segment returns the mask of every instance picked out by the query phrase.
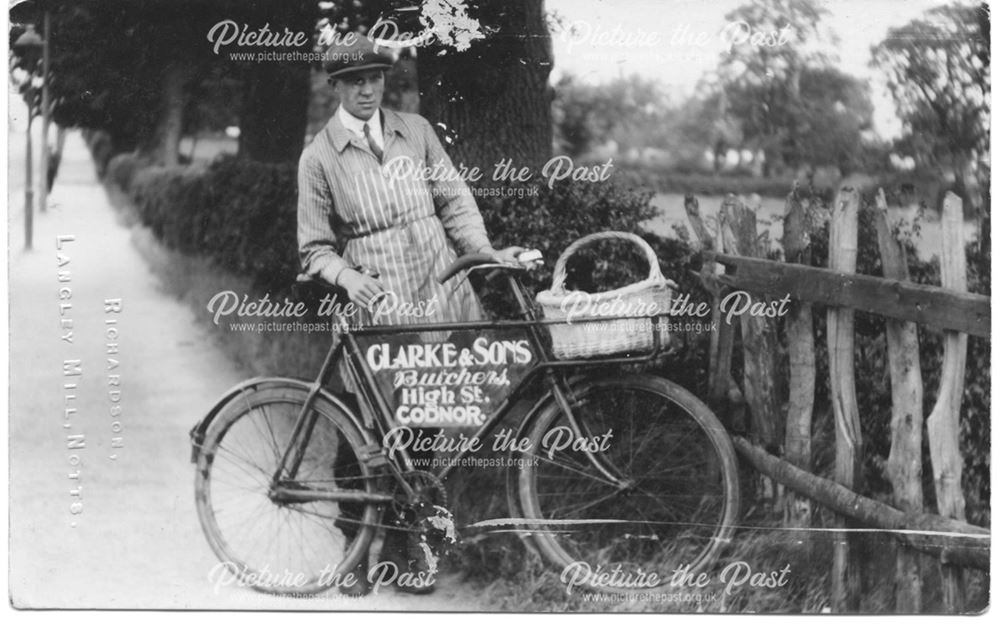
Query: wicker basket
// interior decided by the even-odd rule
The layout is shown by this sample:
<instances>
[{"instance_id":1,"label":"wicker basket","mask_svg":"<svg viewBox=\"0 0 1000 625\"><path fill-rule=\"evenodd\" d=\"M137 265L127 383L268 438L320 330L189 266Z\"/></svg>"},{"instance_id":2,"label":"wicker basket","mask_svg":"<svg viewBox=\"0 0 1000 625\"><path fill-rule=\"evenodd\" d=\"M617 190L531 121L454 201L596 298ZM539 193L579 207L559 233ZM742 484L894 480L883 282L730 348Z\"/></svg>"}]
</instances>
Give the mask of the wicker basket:
<instances>
[{"instance_id":1,"label":"wicker basket","mask_svg":"<svg viewBox=\"0 0 1000 625\"><path fill-rule=\"evenodd\" d=\"M536 299L546 319L563 319L568 323L550 325L554 356L560 359L582 358L652 349L654 340L653 322L648 316L658 314L665 315L669 309L671 293L670 288L678 285L663 276L655 253L645 241L636 235L624 232L608 231L586 236L575 241L566 249L556 262L551 289L538 293ZM649 274L646 279L611 291L593 294L565 289L567 259L585 245L601 240L619 240L631 242L645 253L649 266ZM608 317L608 321L574 322L573 317ZM661 345L666 345L669 339L665 324L660 324L659 328Z\"/></svg>"}]
</instances>

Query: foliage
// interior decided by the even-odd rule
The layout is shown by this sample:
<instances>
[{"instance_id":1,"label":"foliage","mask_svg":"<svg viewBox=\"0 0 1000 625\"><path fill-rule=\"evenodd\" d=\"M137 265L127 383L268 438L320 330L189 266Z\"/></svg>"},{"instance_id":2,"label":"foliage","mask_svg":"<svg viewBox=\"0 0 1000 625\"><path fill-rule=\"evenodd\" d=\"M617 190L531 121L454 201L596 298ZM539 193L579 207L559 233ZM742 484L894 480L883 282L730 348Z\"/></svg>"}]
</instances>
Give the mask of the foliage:
<instances>
[{"instance_id":1,"label":"foliage","mask_svg":"<svg viewBox=\"0 0 1000 625\"><path fill-rule=\"evenodd\" d=\"M616 163L614 176L624 184L634 187L651 189L658 193L668 193L724 196L729 194L740 195L758 194L764 197L784 197L792 188L795 180L791 175L768 178L755 177L745 174L726 174L714 175L703 173L678 172L676 168L663 166ZM824 196L832 199L833 189L823 189Z\"/></svg>"},{"instance_id":2,"label":"foliage","mask_svg":"<svg viewBox=\"0 0 1000 625\"><path fill-rule=\"evenodd\" d=\"M107 170L106 173L107 181L116 187L123 190L127 189L131 189L136 175L142 168L151 165L135 153L130 152L115 155L108 161L106 166Z\"/></svg>"},{"instance_id":3,"label":"foliage","mask_svg":"<svg viewBox=\"0 0 1000 625\"><path fill-rule=\"evenodd\" d=\"M561 151L575 159L611 142L616 146L641 148L646 146L665 147L669 142L669 135L665 128L669 117L666 107L666 97L658 82L633 75L597 85L588 84L567 73L556 83L553 111L555 137Z\"/></svg>"},{"instance_id":4,"label":"foliage","mask_svg":"<svg viewBox=\"0 0 1000 625\"><path fill-rule=\"evenodd\" d=\"M862 166L862 150L865 143L859 140L863 132L872 127L873 108L867 83L833 68L804 68L799 78L800 99L793 103L793 116L788 122L797 124L792 144L784 155L785 162L791 164L806 163L813 166L832 164L838 166L844 176Z\"/></svg>"},{"instance_id":5,"label":"foliage","mask_svg":"<svg viewBox=\"0 0 1000 625\"><path fill-rule=\"evenodd\" d=\"M213 26L226 18L258 28L267 23L271 29L312 32L318 7L314 1L259 0L251 4L238 0L82 0L72 3L57 3L52 8L52 59L50 80L54 120L58 125L107 131L115 153L136 150L155 154L166 143L178 140L180 128L218 128L232 125L237 114L243 125L244 142L260 134L272 140L265 145L291 140L296 157L301 148L303 132L295 131L289 140L282 131L286 126L305 125L307 97L294 101L293 69L307 70L305 63L236 63L224 51L216 55L206 37ZM269 90L252 91L260 81L259 73L271 77ZM268 105L281 111L279 116L269 114Z\"/></svg>"},{"instance_id":6,"label":"foliage","mask_svg":"<svg viewBox=\"0 0 1000 625\"><path fill-rule=\"evenodd\" d=\"M859 165L860 132L871 126L872 108L865 83L831 68L829 58L819 47L835 39L822 25L822 17L830 12L814 0L767 0L742 6L726 15L728 24L745 24L751 31L772 34L777 46L753 45L748 41L724 50L719 65L716 89L722 98L722 108L739 126L743 141L755 152L759 150L765 154L765 176L769 176L775 165L795 167L804 164L812 166L837 165L846 173Z\"/></svg>"},{"instance_id":7,"label":"foliage","mask_svg":"<svg viewBox=\"0 0 1000 625\"><path fill-rule=\"evenodd\" d=\"M293 283L298 270L296 231L296 166L291 164L267 164L224 155L205 169L156 167L145 169L135 175L130 191L132 201L141 221L170 248L187 254L208 257L226 270L249 277L262 290L285 289Z\"/></svg>"},{"instance_id":8,"label":"foliage","mask_svg":"<svg viewBox=\"0 0 1000 625\"><path fill-rule=\"evenodd\" d=\"M110 132L117 152L143 146L154 140L160 111L161 83L169 65L191 65L211 62L210 51L204 39L210 25L222 17L224 10L216 3L207 3L190 0L168 3L158 0L140 0L135 2L84 0L80 2L55 4L52 13L53 31L51 83L54 106L54 119L59 125L101 129Z\"/></svg>"},{"instance_id":9,"label":"foliage","mask_svg":"<svg viewBox=\"0 0 1000 625\"><path fill-rule=\"evenodd\" d=\"M966 158L975 161L989 159L990 75L989 6L971 6L955 3L930 10L924 16L901 27L891 29L884 40L872 49L872 64L884 71L907 135L907 153L924 165L929 158L934 165L943 159Z\"/></svg>"}]
</instances>

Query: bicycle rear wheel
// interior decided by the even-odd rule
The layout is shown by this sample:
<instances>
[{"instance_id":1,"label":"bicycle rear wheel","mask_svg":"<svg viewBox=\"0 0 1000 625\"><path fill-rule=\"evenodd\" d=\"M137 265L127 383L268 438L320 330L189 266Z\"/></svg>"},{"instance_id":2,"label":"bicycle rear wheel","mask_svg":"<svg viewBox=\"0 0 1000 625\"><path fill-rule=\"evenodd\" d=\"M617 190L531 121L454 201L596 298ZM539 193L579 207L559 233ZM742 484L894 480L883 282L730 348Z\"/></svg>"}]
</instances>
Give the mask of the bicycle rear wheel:
<instances>
[{"instance_id":1,"label":"bicycle rear wheel","mask_svg":"<svg viewBox=\"0 0 1000 625\"><path fill-rule=\"evenodd\" d=\"M345 577L366 554L379 508L374 504L345 504L319 499L292 501L275 496L272 479L290 442L295 423L308 394L305 388L289 386L256 389L239 395L223 408L208 430L198 459L195 486L198 515L208 542L221 562L210 578L215 586L236 583L274 594L314 594L344 581ZM357 460L356 450L365 443L361 434L341 408L319 396L314 403L315 421L297 472L285 485L301 490L344 490L374 494L374 480L368 467Z\"/></svg>"},{"instance_id":2,"label":"bicycle rear wheel","mask_svg":"<svg viewBox=\"0 0 1000 625\"><path fill-rule=\"evenodd\" d=\"M730 537L738 509L738 487L735 457L729 437L710 409L680 386L659 377L637 375L584 381L575 387L571 410L586 438L571 437L570 420L554 401L542 409L529 433L530 450L521 457L518 481L519 500L527 531L543 556L563 573L563 579L583 580L582 585L601 590L657 586L667 583L675 570L686 566L689 573L697 573L710 566ZM603 475L592 458L604 466L614 479Z\"/></svg>"}]
</instances>

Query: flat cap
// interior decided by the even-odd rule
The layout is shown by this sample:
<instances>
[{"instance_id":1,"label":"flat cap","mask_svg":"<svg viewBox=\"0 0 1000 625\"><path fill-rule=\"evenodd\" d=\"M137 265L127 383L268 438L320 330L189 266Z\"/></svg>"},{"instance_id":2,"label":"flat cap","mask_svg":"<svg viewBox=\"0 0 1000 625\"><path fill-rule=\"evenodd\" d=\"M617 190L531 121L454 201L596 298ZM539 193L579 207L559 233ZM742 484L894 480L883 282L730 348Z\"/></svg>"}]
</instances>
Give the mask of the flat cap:
<instances>
[{"instance_id":1,"label":"flat cap","mask_svg":"<svg viewBox=\"0 0 1000 625\"><path fill-rule=\"evenodd\" d=\"M330 78L340 77L346 74L373 69L391 69L395 59L387 48L376 45L367 37L353 32L353 36L345 36L328 47L324 53L323 66Z\"/></svg>"}]
</instances>

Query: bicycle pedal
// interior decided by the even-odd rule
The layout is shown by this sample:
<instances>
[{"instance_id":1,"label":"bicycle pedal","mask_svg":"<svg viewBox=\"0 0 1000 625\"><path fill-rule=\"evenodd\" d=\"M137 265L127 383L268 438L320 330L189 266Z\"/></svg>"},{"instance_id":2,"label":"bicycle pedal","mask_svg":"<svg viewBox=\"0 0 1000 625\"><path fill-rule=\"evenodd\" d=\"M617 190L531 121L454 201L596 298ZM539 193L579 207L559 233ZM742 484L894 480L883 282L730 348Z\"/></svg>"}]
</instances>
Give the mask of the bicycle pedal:
<instances>
[{"instance_id":1,"label":"bicycle pedal","mask_svg":"<svg viewBox=\"0 0 1000 625\"><path fill-rule=\"evenodd\" d=\"M376 468L388 465L389 460L381 446L377 443L371 443L358 448L358 458L360 462L371 468Z\"/></svg>"}]
</instances>

